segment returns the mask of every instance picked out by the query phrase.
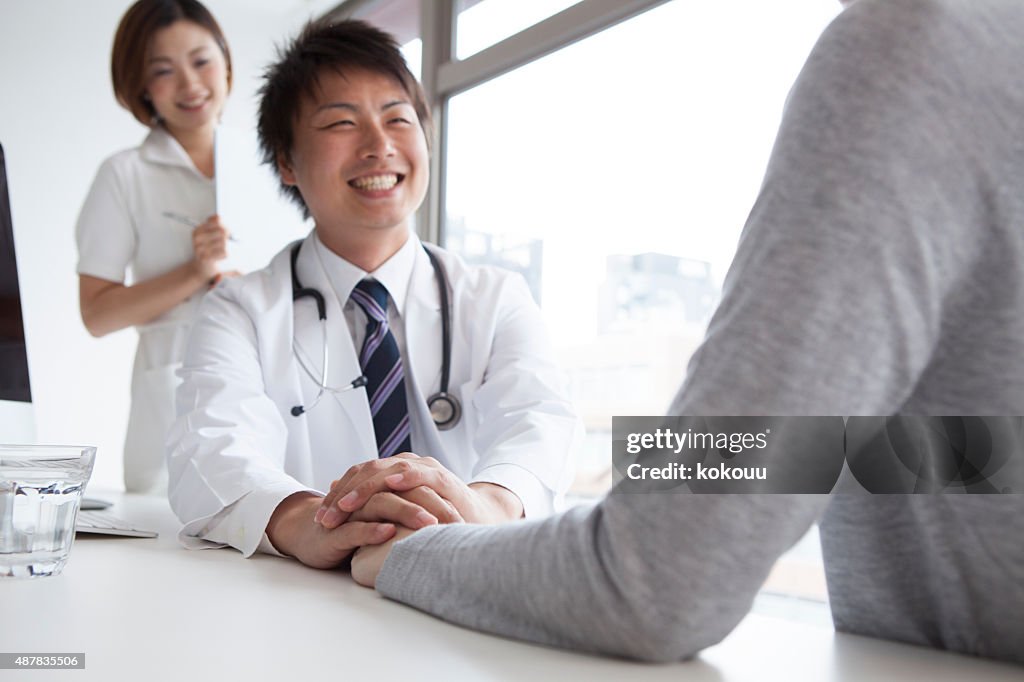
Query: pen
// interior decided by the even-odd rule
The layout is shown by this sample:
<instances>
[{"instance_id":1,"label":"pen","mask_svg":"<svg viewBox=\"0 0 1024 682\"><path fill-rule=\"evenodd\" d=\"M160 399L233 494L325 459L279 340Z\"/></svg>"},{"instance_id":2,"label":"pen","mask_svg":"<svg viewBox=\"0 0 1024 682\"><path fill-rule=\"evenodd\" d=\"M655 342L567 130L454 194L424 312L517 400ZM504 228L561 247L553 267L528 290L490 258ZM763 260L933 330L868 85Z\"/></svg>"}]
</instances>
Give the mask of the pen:
<instances>
[{"instance_id":1,"label":"pen","mask_svg":"<svg viewBox=\"0 0 1024 682\"><path fill-rule=\"evenodd\" d=\"M165 211L161 214L165 217L192 228L198 227L200 223L186 216L170 211ZM228 240L234 242L240 241L232 235L229 235Z\"/></svg>"}]
</instances>

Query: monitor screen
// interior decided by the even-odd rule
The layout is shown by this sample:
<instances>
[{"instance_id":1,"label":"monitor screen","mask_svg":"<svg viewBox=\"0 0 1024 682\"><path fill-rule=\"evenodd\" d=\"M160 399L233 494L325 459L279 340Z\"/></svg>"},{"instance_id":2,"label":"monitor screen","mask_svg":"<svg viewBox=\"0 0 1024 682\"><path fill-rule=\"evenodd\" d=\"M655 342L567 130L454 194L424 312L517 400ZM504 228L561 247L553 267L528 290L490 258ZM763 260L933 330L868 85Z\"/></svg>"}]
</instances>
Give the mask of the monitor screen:
<instances>
[{"instance_id":1,"label":"monitor screen","mask_svg":"<svg viewBox=\"0 0 1024 682\"><path fill-rule=\"evenodd\" d=\"M31 402L31 398L25 336L11 214L5 158L2 146L0 146L0 401Z\"/></svg>"}]
</instances>

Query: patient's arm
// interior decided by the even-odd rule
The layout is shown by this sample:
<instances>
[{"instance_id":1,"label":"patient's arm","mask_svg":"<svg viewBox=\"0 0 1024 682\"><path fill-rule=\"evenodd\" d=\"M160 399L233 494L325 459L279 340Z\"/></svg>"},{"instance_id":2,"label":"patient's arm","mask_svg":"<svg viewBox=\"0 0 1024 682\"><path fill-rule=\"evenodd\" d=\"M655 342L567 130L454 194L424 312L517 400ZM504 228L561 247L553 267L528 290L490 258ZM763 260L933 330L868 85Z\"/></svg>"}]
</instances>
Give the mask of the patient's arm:
<instances>
[{"instance_id":1,"label":"patient's arm","mask_svg":"<svg viewBox=\"0 0 1024 682\"><path fill-rule=\"evenodd\" d=\"M367 587L375 587L376 578L395 543L411 535L416 531L406 528L399 528L394 536L386 542L376 545L367 545L359 548L352 557L352 575L356 582Z\"/></svg>"}]
</instances>

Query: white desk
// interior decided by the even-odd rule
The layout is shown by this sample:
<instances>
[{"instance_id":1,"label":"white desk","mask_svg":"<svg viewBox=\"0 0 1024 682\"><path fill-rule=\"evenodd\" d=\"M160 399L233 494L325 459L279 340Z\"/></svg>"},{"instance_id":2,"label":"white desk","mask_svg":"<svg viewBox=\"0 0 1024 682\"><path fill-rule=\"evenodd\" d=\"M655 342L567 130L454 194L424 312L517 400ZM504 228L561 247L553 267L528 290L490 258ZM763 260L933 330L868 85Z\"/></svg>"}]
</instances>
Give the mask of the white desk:
<instances>
[{"instance_id":1,"label":"white desk","mask_svg":"<svg viewBox=\"0 0 1024 682\"><path fill-rule=\"evenodd\" d=\"M117 502L110 512L140 526L160 531L158 540L78 536L63 574L57 578L0 581L0 652L86 654L85 670L37 671L0 670L0 680L258 680L303 681L444 679L449 680L728 680L926 680L930 682L1024 680L1024 668L833 632L827 629L752 614L721 644L704 652L696 661L671 665L647 665L570 653L517 642L462 629L393 602L355 584L346 572L310 570L294 561L261 555L247 561L233 550L186 551L176 543L177 523L164 499L91 492Z\"/></svg>"}]
</instances>

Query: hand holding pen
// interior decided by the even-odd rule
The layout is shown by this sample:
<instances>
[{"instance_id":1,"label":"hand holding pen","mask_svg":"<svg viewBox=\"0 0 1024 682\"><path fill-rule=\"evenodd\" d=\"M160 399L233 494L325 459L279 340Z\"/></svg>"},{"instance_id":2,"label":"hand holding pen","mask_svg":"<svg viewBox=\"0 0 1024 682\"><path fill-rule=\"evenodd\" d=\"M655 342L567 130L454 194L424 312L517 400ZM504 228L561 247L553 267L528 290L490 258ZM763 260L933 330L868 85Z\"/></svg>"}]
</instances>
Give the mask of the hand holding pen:
<instances>
[{"instance_id":1,"label":"hand holding pen","mask_svg":"<svg viewBox=\"0 0 1024 682\"><path fill-rule=\"evenodd\" d=\"M184 216L165 211L164 216L179 222L194 227L192 234L192 243L194 255L193 262L201 278L209 282L209 286L214 286L225 276L235 276L240 273L235 272L221 273L218 263L227 257L227 241L231 238L229 233L220 221L219 216L213 215L204 222L200 224Z\"/></svg>"},{"instance_id":2,"label":"hand holding pen","mask_svg":"<svg viewBox=\"0 0 1024 682\"><path fill-rule=\"evenodd\" d=\"M169 211L165 211L161 214L167 218L194 229L200 227L201 223L184 215ZM228 233L228 240L234 242L238 243L239 241L236 237Z\"/></svg>"}]
</instances>

